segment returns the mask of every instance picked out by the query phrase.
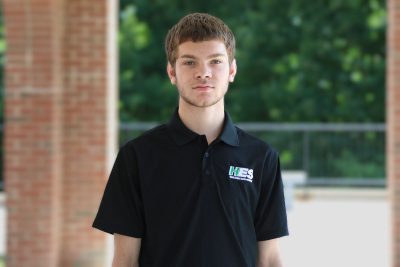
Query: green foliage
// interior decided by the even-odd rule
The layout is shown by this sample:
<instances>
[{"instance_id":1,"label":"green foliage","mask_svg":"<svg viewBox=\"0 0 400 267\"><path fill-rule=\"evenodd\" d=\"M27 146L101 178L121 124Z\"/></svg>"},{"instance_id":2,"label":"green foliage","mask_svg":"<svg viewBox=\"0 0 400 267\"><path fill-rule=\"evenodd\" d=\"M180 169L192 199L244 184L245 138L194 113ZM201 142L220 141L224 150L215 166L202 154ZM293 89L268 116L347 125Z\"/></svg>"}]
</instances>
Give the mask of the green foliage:
<instances>
[{"instance_id":1,"label":"green foliage","mask_svg":"<svg viewBox=\"0 0 400 267\"><path fill-rule=\"evenodd\" d=\"M364 162L358 157L351 151L347 150L342 150L340 156L334 159L332 163L334 168L337 172L339 177L345 176L359 178L378 178L376 177L384 178L384 164L382 157L379 158L378 164L371 164L371 162Z\"/></svg>"},{"instance_id":2,"label":"green foliage","mask_svg":"<svg viewBox=\"0 0 400 267\"><path fill-rule=\"evenodd\" d=\"M167 78L166 71L166 62L164 58L163 41L156 42L162 37L156 28L151 27L149 23L138 19L136 6L127 1L121 1L119 45L120 49L120 116L122 121L149 120L164 120L170 117L171 112L177 101L177 96L176 89L172 86ZM159 16L153 16L154 21Z\"/></svg>"},{"instance_id":3,"label":"green foliage","mask_svg":"<svg viewBox=\"0 0 400 267\"><path fill-rule=\"evenodd\" d=\"M333 177L372 178L381 178L385 177L385 132L343 132L321 133L315 132L310 135L310 160L309 173L315 177L324 177L328 176Z\"/></svg>"},{"instance_id":4,"label":"green foliage","mask_svg":"<svg viewBox=\"0 0 400 267\"><path fill-rule=\"evenodd\" d=\"M169 28L188 12L208 12L222 18L234 31L237 41L237 50L238 74L226 98L227 107L235 121L307 121L334 122L357 121L362 122L375 121L380 122L384 121L385 78L385 39L386 21L385 0L352 1L336 0L324 1L320 0L314 1L262 0L221 2L217 5L206 2L201 3L182 1L121 1L120 47L121 51L121 113L123 121L138 120L147 120L160 121L167 119L177 103L176 89L170 85L165 71L166 61L163 45L165 36Z\"/></svg>"}]
</instances>

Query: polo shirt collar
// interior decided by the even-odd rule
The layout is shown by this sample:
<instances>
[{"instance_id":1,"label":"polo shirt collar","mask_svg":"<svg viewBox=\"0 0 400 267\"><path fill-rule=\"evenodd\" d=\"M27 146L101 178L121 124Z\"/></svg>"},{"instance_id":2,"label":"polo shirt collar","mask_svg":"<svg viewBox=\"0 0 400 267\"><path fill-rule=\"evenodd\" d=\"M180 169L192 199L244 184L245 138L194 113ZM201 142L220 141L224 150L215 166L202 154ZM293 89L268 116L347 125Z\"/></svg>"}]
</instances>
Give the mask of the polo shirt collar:
<instances>
[{"instance_id":1,"label":"polo shirt collar","mask_svg":"<svg viewBox=\"0 0 400 267\"><path fill-rule=\"evenodd\" d=\"M178 146L183 145L188 143L195 139L199 135L191 130L185 126L179 116L178 112L178 108L176 108L171 119L167 125L173 139ZM225 143L232 146L239 146L239 140L236 128L233 123L228 113L225 112L223 129L221 133L217 139L219 139Z\"/></svg>"},{"instance_id":2,"label":"polo shirt collar","mask_svg":"<svg viewBox=\"0 0 400 267\"><path fill-rule=\"evenodd\" d=\"M225 113L223 129L219 137L225 143L235 147L239 146L239 140L237 132L237 130L231 119L229 114L226 111Z\"/></svg>"}]
</instances>

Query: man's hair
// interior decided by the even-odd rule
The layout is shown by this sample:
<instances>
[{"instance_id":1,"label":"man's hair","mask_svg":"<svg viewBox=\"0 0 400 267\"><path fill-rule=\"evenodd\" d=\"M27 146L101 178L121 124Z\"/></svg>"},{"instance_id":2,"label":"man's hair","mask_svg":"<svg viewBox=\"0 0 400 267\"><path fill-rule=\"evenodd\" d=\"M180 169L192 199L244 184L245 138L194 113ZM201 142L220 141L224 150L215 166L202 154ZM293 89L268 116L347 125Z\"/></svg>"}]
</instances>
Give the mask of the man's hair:
<instances>
[{"instance_id":1,"label":"man's hair","mask_svg":"<svg viewBox=\"0 0 400 267\"><path fill-rule=\"evenodd\" d=\"M193 13L187 15L184 17L168 31L165 41L165 48L168 61L173 67L176 63L178 46L184 42L189 41L198 42L202 41L219 40L223 42L227 50L229 61L231 63L235 55L235 38L232 32L226 24L220 19L214 16L204 13Z\"/></svg>"}]
</instances>

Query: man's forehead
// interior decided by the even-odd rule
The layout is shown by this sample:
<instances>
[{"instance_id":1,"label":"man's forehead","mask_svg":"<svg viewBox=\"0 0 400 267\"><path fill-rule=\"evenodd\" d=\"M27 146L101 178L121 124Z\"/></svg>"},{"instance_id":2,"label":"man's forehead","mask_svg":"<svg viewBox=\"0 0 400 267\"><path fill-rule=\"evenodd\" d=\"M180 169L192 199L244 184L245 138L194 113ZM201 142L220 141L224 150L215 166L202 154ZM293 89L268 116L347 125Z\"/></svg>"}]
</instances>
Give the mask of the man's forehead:
<instances>
[{"instance_id":1,"label":"man's forehead","mask_svg":"<svg viewBox=\"0 0 400 267\"><path fill-rule=\"evenodd\" d=\"M228 57L227 50L225 45L222 41L218 40L210 40L208 41L202 41L196 42L190 41L186 41L182 43L178 46L177 53L177 57Z\"/></svg>"}]
</instances>

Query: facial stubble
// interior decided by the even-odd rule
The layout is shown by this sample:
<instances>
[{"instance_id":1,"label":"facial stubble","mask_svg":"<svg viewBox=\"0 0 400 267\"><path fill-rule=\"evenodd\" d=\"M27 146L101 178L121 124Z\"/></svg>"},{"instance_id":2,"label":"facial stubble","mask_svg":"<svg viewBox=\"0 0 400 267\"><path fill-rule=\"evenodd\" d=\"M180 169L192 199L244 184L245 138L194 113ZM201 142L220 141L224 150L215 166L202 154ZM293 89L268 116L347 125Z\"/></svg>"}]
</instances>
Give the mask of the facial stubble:
<instances>
[{"instance_id":1,"label":"facial stubble","mask_svg":"<svg viewBox=\"0 0 400 267\"><path fill-rule=\"evenodd\" d=\"M229 85L229 81L227 79L225 86L223 94L220 96L217 95L216 99L211 100L211 102L209 102L206 100L201 103L201 104L195 102L197 101L190 99L190 97L189 96L185 94L185 90L181 87L179 82L176 78L176 86L180 97L183 101L192 106L200 108L204 108L212 106L216 104L221 101L223 101L224 97L228 90ZM190 90L195 90L197 89L189 88L187 89ZM214 88L210 90L217 90Z\"/></svg>"}]
</instances>

